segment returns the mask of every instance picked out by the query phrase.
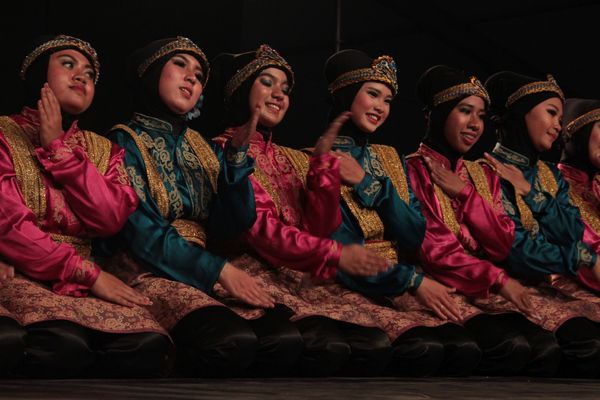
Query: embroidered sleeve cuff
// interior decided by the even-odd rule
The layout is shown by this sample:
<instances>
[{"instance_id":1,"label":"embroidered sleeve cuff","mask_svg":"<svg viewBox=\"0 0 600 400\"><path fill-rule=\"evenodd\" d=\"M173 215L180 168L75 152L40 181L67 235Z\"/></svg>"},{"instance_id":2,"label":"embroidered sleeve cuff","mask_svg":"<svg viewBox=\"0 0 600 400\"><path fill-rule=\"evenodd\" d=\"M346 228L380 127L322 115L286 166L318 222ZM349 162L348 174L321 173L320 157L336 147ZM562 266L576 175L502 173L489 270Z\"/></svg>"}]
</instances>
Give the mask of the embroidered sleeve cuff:
<instances>
[{"instance_id":1,"label":"embroidered sleeve cuff","mask_svg":"<svg viewBox=\"0 0 600 400\"><path fill-rule=\"evenodd\" d=\"M323 154L316 156L310 156L310 170L326 170L331 169L336 167L338 162L337 158L328 153Z\"/></svg>"},{"instance_id":2,"label":"embroidered sleeve cuff","mask_svg":"<svg viewBox=\"0 0 600 400\"><path fill-rule=\"evenodd\" d=\"M500 271L499 275L498 275L496 280L493 285L492 284L491 290L496 293L500 291L505 285L508 279L507 275L504 271Z\"/></svg>"},{"instance_id":3,"label":"embroidered sleeve cuff","mask_svg":"<svg viewBox=\"0 0 600 400\"><path fill-rule=\"evenodd\" d=\"M424 274L416 272L413 272L410 278L409 283L407 287L407 291L412 295L414 295L421 284L424 278Z\"/></svg>"},{"instance_id":4,"label":"embroidered sleeve cuff","mask_svg":"<svg viewBox=\"0 0 600 400\"><path fill-rule=\"evenodd\" d=\"M374 202L374 200L380 192L382 188L382 185L380 181L369 174L365 173L363 180L358 184L354 186L354 191L360 202L363 206L367 207L371 207Z\"/></svg>"},{"instance_id":5,"label":"embroidered sleeve cuff","mask_svg":"<svg viewBox=\"0 0 600 400\"><path fill-rule=\"evenodd\" d=\"M228 141L226 146L225 153L226 160L229 165L236 167L245 165L247 160L247 153L249 146L247 145L236 148L231 144L231 141Z\"/></svg>"},{"instance_id":6,"label":"embroidered sleeve cuff","mask_svg":"<svg viewBox=\"0 0 600 400\"><path fill-rule=\"evenodd\" d=\"M585 267L590 268L594 266L596 262L597 258L597 254L593 251L592 251L590 247L581 241L577 243L578 257L578 262L577 264L578 268Z\"/></svg>"},{"instance_id":7,"label":"embroidered sleeve cuff","mask_svg":"<svg viewBox=\"0 0 600 400\"><path fill-rule=\"evenodd\" d=\"M537 190L532 186L530 192L526 196L522 196L525 202L532 211L532 212L536 214L542 211L546 204L548 194Z\"/></svg>"},{"instance_id":8,"label":"embroidered sleeve cuff","mask_svg":"<svg viewBox=\"0 0 600 400\"><path fill-rule=\"evenodd\" d=\"M88 289L92 287L96 281L101 271L100 267L91 261L84 259L82 259L80 264L76 267L71 276L69 280L70 282L79 284L88 288Z\"/></svg>"},{"instance_id":9,"label":"embroidered sleeve cuff","mask_svg":"<svg viewBox=\"0 0 600 400\"><path fill-rule=\"evenodd\" d=\"M48 146L44 148L40 147L35 150L37 154L39 160L43 165L47 165L48 162L52 163L56 163L61 161L67 158L72 156L73 152L72 149L65 145L61 138L57 138L51 142Z\"/></svg>"}]
</instances>

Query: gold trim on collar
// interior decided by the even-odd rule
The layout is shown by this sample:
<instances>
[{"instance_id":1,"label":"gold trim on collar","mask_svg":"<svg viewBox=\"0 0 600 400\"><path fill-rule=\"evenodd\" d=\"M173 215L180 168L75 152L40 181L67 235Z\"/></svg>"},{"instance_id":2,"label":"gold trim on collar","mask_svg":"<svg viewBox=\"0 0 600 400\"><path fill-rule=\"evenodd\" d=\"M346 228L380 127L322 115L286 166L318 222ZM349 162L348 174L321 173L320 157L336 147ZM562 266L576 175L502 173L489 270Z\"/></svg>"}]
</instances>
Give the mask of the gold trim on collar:
<instances>
[{"instance_id":1,"label":"gold trim on collar","mask_svg":"<svg viewBox=\"0 0 600 400\"><path fill-rule=\"evenodd\" d=\"M543 92L552 92L558 94L562 101L564 102L565 98L563 93L553 76L549 73L547 76L547 81L538 81L527 84L522 86L508 97L505 106L508 108L520 99L528 95Z\"/></svg>"},{"instance_id":2,"label":"gold trim on collar","mask_svg":"<svg viewBox=\"0 0 600 400\"><path fill-rule=\"evenodd\" d=\"M586 113L578 117L565 126L563 133L565 141L569 141L573 134L574 133L584 126L590 123L600 120L600 108L597 108Z\"/></svg>"},{"instance_id":3,"label":"gold trim on collar","mask_svg":"<svg viewBox=\"0 0 600 400\"><path fill-rule=\"evenodd\" d=\"M87 55L91 58L95 74L94 84L97 84L100 73L100 65L96 51L89 43L80 39L66 35L58 35L57 37L41 44L26 56L22 63L19 75L22 80L25 80L25 76L28 69L35 60L41 55L51 49L66 47L67 48L75 48Z\"/></svg>"},{"instance_id":4,"label":"gold trim on collar","mask_svg":"<svg viewBox=\"0 0 600 400\"><path fill-rule=\"evenodd\" d=\"M482 197L485 200L493 207L494 205L493 197L490 188L486 175L481 163L485 163L491 166L485 159L481 159L476 161L470 161L464 160L463 163L474 185L476 190Z\"/></svg>"},{"instance_id":5,"label":"gold trim on collar","mask_svg":"<svg viewBox=\"0 0 600 400\"><path fill-rule=\"evenodd\" d=\"M184 134L185 139L189 144L202 166L205 172L208 177L214 193L217 193L217 189L218 185L217 181L220 170L220 163L213 150L199 132L188 128Z\"/></svg>"},{"instance_id":6,"label":"gold trim on collar","mask_svg":"<svg viewBox=\"0 0 600 400\"><path fill-rule=\"evenodd\" d=\"M471 76L470 81L471 82L455 85L437 93L433 97L433 106L435 107L441 104L461 97L473 95L478 96L483 99L488 106L490 103L490 98L488 92L481 83L475 76Z\"/></svg>"},{"instance_id":7,"label":"gold trim on collar","mask_svg":"<svg viewBox=\"0 0 600 400\"><path fill-rule=\"evenodd\" d=\"M554 197L555 197L558 191L558 185L555 177L551 170L546 163L540 160L537 164L538 168L538 173L536 177L539 181L540 186L542 190L549 193ZM536 230L537 222L534 217L531 210L520 195L516 194L516 198L517 206L519 210L521 222L525 229L529 232L533 232Z\"/></svg>"},{"instance_id":8,"label":"gold trim on collar","mask_svg":"<svg viewBox=\"0 0 600 400\"><path fill-rule=\"evenodd\" d=\"M393 58L387 55L383 55L373 60L371 67L352 70L345 73L336 78L328 87L329 92L332 93L342 88L355 83L370 81L375 81L384 83L391 87L393 96L397 95L398 88L396 70L397 72L396 64Z\"/></svg>"},{"instance_id":9,"label":"gold trim on collar","mask_svg":"<svg viewBox=\"0 0 600 400\"><path fill-rule=\"evenodd\" d=\"M291 93L294 83L294 74L292 68L282 56L280 56L278 52L266 44L262 44L256 52L255 59L237 71L227 83L225 87L225 99L229 99L233 94L241 85L245 81L252 75L261 69L268 67L277 67L282 68L289 73L291 82L288 82Z\"/></svg>"}]
</instances>

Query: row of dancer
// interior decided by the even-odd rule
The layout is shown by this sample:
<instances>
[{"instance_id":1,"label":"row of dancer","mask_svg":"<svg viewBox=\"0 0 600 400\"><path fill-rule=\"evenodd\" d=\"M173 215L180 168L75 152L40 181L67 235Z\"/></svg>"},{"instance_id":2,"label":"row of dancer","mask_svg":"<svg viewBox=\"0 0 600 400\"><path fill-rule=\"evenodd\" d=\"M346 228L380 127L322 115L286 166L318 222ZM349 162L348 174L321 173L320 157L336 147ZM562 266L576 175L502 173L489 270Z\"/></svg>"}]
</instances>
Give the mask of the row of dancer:
<instances>
[{"instance_id":1,"label":"row of dancer","mask_svg":"<svg viewBox=\"0 0 600 400\"><path fill-rule=\"evenodd\" d=\"M331 100L331 124L312 148L301 151L274 144L274 132L289 108L295 73L285 59L266 44L249 53L220 55L210 62L199 47L184 36L154 41L132 54L129 73L136 112L129 121L114 126L106 137L78 128L76 118L90 107L101 68L94 48L80 39L64 35L38 38L19 71L26 87L26 103L21 113L0 119L1 255L3 260L0 291L3 373L24 376L109 376L130 377L163 376L173 368L178 376L470 375L597 376L600 366L600 310L598 303L597 214L594 177L598 167L599 101L567 100L564 158L559 167L538 160L559 136L565 97L554 79L539 80L510 72L495 73L484 85L455 68L435 66L424 73L416 86L425 108L426 130L420 149L404 158L389 146L373 144L371 139L389 115L391 103L398 90L394 60L387 56L372 58L358 50L346 50L332 55L324 66ZM468 162L461 157L479 140L489 113L500 143L482 160ZM206 87L203 118L212 118L221 129L210 131L210 141L186 125L197 114Z\"/></svg>"}]
</instances>

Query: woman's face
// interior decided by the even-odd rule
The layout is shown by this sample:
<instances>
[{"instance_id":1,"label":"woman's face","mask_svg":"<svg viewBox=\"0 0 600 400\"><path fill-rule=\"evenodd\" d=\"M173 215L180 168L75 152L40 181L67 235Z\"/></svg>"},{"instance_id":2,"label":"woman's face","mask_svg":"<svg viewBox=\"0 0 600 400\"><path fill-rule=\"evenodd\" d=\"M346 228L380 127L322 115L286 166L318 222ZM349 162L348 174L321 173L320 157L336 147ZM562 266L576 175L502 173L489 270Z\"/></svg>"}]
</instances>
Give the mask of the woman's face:
<instances>
[{"instance_id":1,"label":"woman's face","mask_svg":"<svg viewBox=\"0 0 600 400\"><path fill-rule=\"evenodd\" d=\"M203 89L202 83L203 77L203 72L199 62L196 58L191 55L184 53L178 53L169 59L162 69L159 81L159 95L164 104L174 113L178 115L182 115L192 110L198 101L202 93Z\"/></svg>"},{"instance_id":2,"label":"woman's face","mask_svg":"<svg viewBox=\"0 0 600 400\"><path fill-rule=\"evenodd\" d=\"M482 135L484 129L485 103L483 99L474 95L472 95L461 100L450 112L444 125L444 135L447 141L454 150L462 154L470 150Z\"/></svg>"},{"instance_id":3,"label":"woman's face","mask_svg":"<svg viewBox=\"0 0 600 400\"><path fill-rule=\"evenodd\" d=\"M596 170L600 170L600 121L596 121L593 126L591 132L588 145L588 153L589 159L591 163L596 169Z\"/></svg>"},{"instance_id":4,"label":"woman's face","mask_svg":"<svg viewBox=\"0 0 600 400\"><path fill-rule=\"evenodd\" d=\"M530 140L537 152L543 152L549 150L552 146L553 142L558 138L561 130L561 122L563 114L563 103L559 98L553 97L538 104L529 111L524 117Z\"/></svg>"},{"instance_id":5,"label":"woman's face","mask_svg":"<svg viewBox=\"0 0 600 400\"><path fill-rule=\"evenodd\" d=\"M78 115L87 110L90 106L94 97L95 91L95 72L87 57L78 51L73 49L65 49L54 53L50 55L47 74L47 81L58 101L62 110L71 115Z\"/></svg>"},{"instance_id":6,"label":"woman's face","mask_svg":"<svg viewBox=\"0 0 600 400\"><path fill-rule=\"evenodd\" d=\"M390 111L390 103L392 99L392 93L388 86L381 82L364 82L355 96L350 109L353 123L363 132L368 133L372 133L384 123L388 116Z\"/></svg>"},{"instance_id":7,"label":"woman's face","mask_svg":"<svg viewBox=\"0 0 600 400\"><path fill-rule=\"evenodd\" d=\"M280 123L283 119L289 107L289 96L290 88L286 74L281 70L277 68L266 68L259 73L251 88L249 96L249 105L251 114L256 107L260 107L260 113L258 123L266 127L272 128Z\"/></svg>"}]
</instances>

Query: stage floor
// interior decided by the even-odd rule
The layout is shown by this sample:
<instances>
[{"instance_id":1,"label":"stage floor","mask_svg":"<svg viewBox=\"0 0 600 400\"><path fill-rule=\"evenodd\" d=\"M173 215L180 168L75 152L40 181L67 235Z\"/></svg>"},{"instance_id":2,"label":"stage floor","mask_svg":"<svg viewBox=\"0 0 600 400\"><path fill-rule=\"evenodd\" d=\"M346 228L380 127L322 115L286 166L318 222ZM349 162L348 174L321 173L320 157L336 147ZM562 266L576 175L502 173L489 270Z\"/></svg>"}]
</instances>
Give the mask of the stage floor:
<instances>
[{"instance_id":1,"label":"stage floor","mask_svg":"<svg viewBox=\"0 0 600 400\"><path fill-rule=\"evenodd\" d=\"M141 399L146 400L165 399L260 399L317 399L321 400L340 399L487 399L579 399L600 399L600 380L501 378L437 378L415 379L368 378L292 379L240 379L208 380L194 379L120 380L0 380L0 399L7 399Z\"/></svg>"}]
</instances>

